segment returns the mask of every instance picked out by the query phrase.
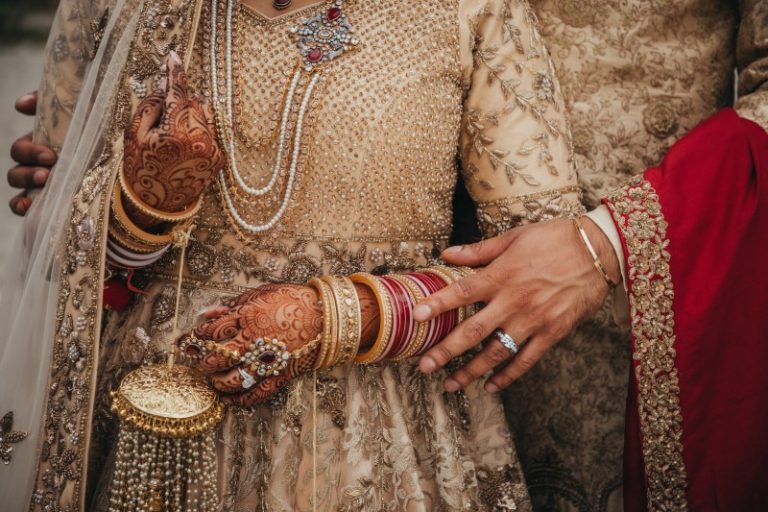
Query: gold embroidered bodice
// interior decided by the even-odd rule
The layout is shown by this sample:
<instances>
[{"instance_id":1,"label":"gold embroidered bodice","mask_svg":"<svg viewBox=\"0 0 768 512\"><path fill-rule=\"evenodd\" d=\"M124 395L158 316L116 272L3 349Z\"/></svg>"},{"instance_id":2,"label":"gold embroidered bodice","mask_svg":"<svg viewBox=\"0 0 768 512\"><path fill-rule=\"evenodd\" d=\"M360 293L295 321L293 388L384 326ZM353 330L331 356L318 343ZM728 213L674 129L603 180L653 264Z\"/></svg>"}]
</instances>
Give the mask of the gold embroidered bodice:
<instances>
[{"instance_id":1,"label":"gold embroidered bodice","mask_svg":"<svg viewBox=\"0 0 768 512\"><path fill-rule=\"evenodd\" d=\"M296 179L289 207L274 228L255 236L238 228L216 188L210 191L189 252L188 269L192 278L245 287L261 281L303 282L321 271L348 272L378 267L401 268L431 261L452 232L452 197L460 172L464 177L488 233L524 222L571 214L579 208L563 106L546 51L534 29L533 18L524 3L487 0L431 1L411 3L406 10L400 2L347 2L344 7L360 41L359 47L322 66L304 121ZM300 57L291 26L328 9L325 2L271 21L241 5L232 24L233 44L233 123L239 169L249 187L262 188L269 180L276 157L283 105ZM236 211L251 224L265 222L278 210L287 186L290 159L285 159L274 191L256 198L234 192ZM212 99L209 47L211 12L205 9L197 42L198 51L190 70L192 84L199 94ZM298 101L289 115L288 132L294 135L299 124ZM303 73L294 96L303 96L313 75ZM225 84L223 45L218 45L219 83ZM217 36L226 32L224 8L218 11ZM158 268L172 264L172 253ZM291 153L289 136L283 152Z\"/></svg>"}]
</instances>

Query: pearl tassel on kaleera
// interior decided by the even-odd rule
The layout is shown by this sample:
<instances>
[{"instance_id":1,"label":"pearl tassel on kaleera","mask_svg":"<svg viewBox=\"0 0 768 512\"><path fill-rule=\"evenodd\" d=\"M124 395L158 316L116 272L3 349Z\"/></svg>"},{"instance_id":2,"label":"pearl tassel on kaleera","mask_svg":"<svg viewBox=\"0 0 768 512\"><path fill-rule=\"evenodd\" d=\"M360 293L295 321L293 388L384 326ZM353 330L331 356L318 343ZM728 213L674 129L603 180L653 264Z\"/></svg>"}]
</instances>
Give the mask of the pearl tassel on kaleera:
<instances>
[{"instance_id":1,"label":"pearl tassel on kaleera","mask_svg":"<svg viewBox=\"0 0 768 512\"><path fill-rule=\"evenodd\" d=\"M111 393L112 408L120 420L114 471L109 492L109 512L206 512L218 508L215 428L223 417L223 406L203 376L189 367L174 364L175 349L170 352L168 363L140 367L124 377L118 389ZM180 237L181 251L173 330L175 335L178 320L185 251L192 227Z\"/></svg>"}]
</instances>

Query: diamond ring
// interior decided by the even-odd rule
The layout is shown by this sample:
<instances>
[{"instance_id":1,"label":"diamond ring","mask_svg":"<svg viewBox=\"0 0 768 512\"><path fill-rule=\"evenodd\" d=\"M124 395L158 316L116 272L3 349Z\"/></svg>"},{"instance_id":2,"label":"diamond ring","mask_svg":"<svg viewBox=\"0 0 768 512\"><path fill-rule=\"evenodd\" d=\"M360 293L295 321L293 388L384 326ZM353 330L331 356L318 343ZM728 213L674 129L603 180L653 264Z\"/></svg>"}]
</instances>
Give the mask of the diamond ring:
<instances>
[{"instance_id":1,"label":"diamond ring","mask_svg":"<svg viewBox=\"0 0 768 512\"><path fill-rule=\"evenodd\" d=\"M241 367L239 367L238 370L242 378L242 383L241 385L243 389L248 390L256 385L256 381L253 376L246 371Z\"/></svg>"},{"instance_id":2,"label":"diamond ring","mask_svg":"<svg viewBox=\"0 0 768 512\"><path fill-rule=\"evenodd\" d=\"M503 330L499 328L494 331L494 334L502 344L506 348L510 351L513 356L517 354L520 348L517 342L507 333Z\"/></svg>"}]
</instances>

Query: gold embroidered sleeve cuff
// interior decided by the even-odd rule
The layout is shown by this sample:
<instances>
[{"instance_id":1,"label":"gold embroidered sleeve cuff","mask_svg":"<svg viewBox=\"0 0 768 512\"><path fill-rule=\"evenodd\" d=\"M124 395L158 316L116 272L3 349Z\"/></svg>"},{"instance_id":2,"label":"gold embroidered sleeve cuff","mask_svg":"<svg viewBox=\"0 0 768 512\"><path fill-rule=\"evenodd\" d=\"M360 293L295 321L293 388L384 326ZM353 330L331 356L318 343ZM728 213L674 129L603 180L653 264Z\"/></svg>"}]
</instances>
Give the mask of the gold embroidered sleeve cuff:
<instances>
[{"instance_id":1,"label":"gold embroidered sleeve cuff","mask_svg":"<svg viewBox=\"0 0 768 512\"><path fill-rule=\"evenodd\" d=\"M521 225L558 218L574 218L583 214L585 210L580 201L580 191L578 186L573 185L566 187L486 202L478 202L477 207L477 216L481 231L486 236L496 236Z\"/></svg>"}]
</instances>

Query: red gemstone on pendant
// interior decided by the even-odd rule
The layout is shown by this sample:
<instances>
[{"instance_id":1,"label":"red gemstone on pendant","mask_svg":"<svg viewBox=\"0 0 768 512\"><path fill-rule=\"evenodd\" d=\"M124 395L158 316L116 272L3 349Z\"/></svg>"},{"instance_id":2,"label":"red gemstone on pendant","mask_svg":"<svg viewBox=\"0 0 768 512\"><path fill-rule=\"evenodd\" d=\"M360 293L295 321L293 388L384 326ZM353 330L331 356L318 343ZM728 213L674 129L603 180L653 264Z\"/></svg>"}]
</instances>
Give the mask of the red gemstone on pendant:
<instances>
[{"instance_id":1,"label":"red gemstone on pendant","mask_svg":"<svg viewBox=\"0 0 768 512\"><path fill-rule=\"evenodd\" d=\"M308 53L307 57L309 61L314 63L320 61L323 55L322 49L318 48L314 48Z\"/></svg>"},{"instance_id":2,"label":"red gemstone on pendant","mask_svg":"<svg viewBox=\"0 0 768 512\"><path fill-rule=\"evenodd\" d=\"M333 7L328 10L327 15L328 20L333 21L339 18L340 17L342 12L340 8L336 7Z\"/></svg>"},{"instance_id":3,"label":"red gemstone on pendant","mask_svg":"<svg viewBox=\"0 0 768 512\"><path fill-rule=\"evenodd\" d=\"M200 348L196 346L192 345L191 345L187 347L185 351L187 355L192 356L196 356L200 354Z\"/></svg>"}]
</instances>

